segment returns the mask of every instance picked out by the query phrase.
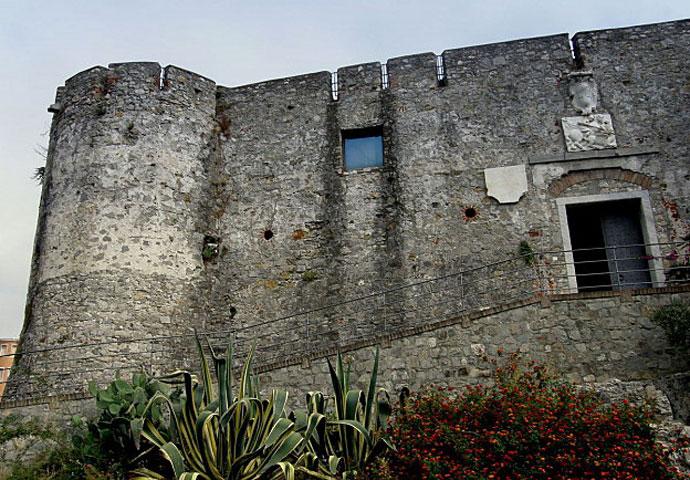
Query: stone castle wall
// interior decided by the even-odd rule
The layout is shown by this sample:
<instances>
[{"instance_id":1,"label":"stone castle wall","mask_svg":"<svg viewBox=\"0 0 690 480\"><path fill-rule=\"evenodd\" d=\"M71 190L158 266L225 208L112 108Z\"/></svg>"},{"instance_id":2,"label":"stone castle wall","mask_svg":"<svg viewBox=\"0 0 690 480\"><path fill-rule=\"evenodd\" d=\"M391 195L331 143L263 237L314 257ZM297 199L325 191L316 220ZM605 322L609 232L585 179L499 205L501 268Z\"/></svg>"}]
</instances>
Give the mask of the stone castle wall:
<instances>
[{"instance_id":1,"label":"stone castle wall","mask_svg":"<svg viewBox=\"0 0 690 480\"><path fill-rule=\"evenodd\" d=\"M83 384L84 379L143 363L166 365L189 361L186 336L191 326L206 331L226 331L260 323L259 332L272 342L288 344L284 320L274 333L272 320L385 289L477 267L514 255L521 240L529 240L536 249L559 251L565 247L556 199L623 192L644 192L649 195L654 233L661 243L687 235L690 193L687 126L690 120L690 20L585 33L544 37L444 51L445 81L437 80L437 56L431 53L395 58L387 61L388 85L382 85L380 63L344 67L337 71L338 99L332 97L330 72L322 72L238 87L222 87L199 75L171 66L161 69L157 63L116 64L80 72L59 88L55 104L22 342L24 353L9 385L9 393L18 395ZM568 150L561 119L583 114L569 94L579 74L596 84L596 113L611 115L616 148ZM343 170L341 131L374 126L382 128L385 158L383 168L354 171ZM488 195L485 169L512 166L525 168L526 191L517 203L502 203ZM339 334L337 319L328 316L315 340L347 344L349 333ZM136 340L167 335L172 338L150 345ZM563 277L553 277L556 294L567 283ZM208 244L217 245L217 254L202 255ZM75 353L72 344L98 344ZM469 219L465 213L469 206L479 215Z\"/></svg>"},{"instance_id":2,"label":"stone castle wall","mask_svg":"<svg viewBox=\"0 0 690 480\"><path fill-rule=\"evenodd\" d=\"M379 377L381 385L391 392L399 392L404 386L416 391L430 385L459 387L492 381L495 366L512 353L519 353L523 358L537 361L555 374L575 383L596 384L618 379L641 381L657 385L671 398L675 416L690 422L690 394L685 385L672 384L674 374L690 370L690 361L682 350L670 347L662 330L648 318L655 309L672 301L690 301L690 294L687 290L677 293L638 293L630 296L605 293L558 297L547 303L536 301L519 302L497 313L491 311L459 317L452 322L412 334L399 335L382 342L363 342L343 354L352 367L352 377L361 388L366 388L374 356L374 345L380 345ZM271 370L260 375L261 385L285 388L300 401L302 393L330 386L326 358L317 358L312 361L292 364Z\"/></svg>"},{"instance_id":3,"label":"stone castle wall","mask_svg":"<svg viewBox=\"0 0 690 480\"><path fill-rule=\"evenodd\" d=\"M476 312L415 329L401 330L385 338L372 338L351 345L342 352L345 360L351 367L353 383L363 389L367 386L376 345L380 348L379 383L391 393L399 393L404 386L414 391L430 385L459 387L492 381L494 369L514 353L539 362L555 374L572 382L593 385L624 379L626 383L657 386L670 399L673 416L690 422L690 393L688 389L690 361L681 349L670 347L662 329L648 319L655 309L672 301L690 301L690 287L660 290L652 289L625 294L605 292L556 296L547 301L530 299L499 308ZM267 365L257 369L261 386L266 389L281 388L288 390L293 408L300 407L305 392L329 389L330 381L325 357L336 354L336 348L329 351L316 352L309 358L286 358L281 364ZM39 401L5 401L0 415L15 412L45 417L81 415L94 410L95 404L91 396L70 394L44 398Z\"/></svg>"}]
</instances>

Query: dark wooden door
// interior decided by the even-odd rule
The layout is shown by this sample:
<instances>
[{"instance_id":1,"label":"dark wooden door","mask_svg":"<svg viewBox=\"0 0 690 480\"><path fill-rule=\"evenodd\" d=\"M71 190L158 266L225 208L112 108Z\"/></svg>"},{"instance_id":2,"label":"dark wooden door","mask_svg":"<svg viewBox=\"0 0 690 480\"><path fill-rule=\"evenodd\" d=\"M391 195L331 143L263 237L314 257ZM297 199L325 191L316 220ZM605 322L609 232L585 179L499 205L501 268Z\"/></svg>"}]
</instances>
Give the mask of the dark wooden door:
<instances>
[{"instance_id":1,"label":"dark wooden door","mask_svg":"<svg viewBox=\"0 0 690 480\"><path fill-rule=\"evenodd\" d=\"M641 228L641 219L639 201L621 201L604 203L600 219L608 263L612 289L640 288L651 286L648 262L645 258L646 252L643 234Z\"/></svg>"},{"instance_id":2,"label":"dark wooden door","mask_svg":"<svg viewBox=\"0 0 690 480\"><path fill-rule=\"evenodd\" d=\"M639 199L568 205L567 212L578 290L603 290L650 287L651 281L641 225L641 213Z\"/></svg>"}]
</instances>

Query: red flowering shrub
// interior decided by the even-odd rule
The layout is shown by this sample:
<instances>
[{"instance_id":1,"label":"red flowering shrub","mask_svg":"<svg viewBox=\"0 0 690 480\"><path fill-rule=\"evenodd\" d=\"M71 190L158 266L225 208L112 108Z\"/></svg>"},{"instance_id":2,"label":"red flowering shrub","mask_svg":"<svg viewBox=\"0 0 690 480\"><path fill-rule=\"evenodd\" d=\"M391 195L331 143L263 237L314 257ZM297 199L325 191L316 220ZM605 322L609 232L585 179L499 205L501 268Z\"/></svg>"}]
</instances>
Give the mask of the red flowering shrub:
<instances>
[{"instance_id":1,"label":"red flowering shrub","mask_svg":"<svg viewBox=\"0 0 690 480\"><path fill-rule=\"evenodd\" d=\"M608 405L592 393L549 378L542 368L533 366L525 372L513 361L508 367L497 370L495 386L470 386L460 392L440 388L421 393L408 400L391 428L391 436L398 449L371 472L368 478L391 479L670 479L688 478L669 465L668 453L655 442L654 433L649 426L651 420L646 410L626 403Z\"/></svg>"}]
</instances>

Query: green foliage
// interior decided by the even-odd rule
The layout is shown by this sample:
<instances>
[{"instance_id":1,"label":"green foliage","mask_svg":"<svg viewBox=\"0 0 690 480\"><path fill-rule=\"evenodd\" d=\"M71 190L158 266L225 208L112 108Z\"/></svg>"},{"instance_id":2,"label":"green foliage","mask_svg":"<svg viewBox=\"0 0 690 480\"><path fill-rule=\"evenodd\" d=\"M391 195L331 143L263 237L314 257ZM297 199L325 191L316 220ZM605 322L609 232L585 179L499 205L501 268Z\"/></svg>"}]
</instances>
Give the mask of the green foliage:
<instances>
[{"instance_id":1,"label":"green foliage","mask_svg":"<svg viewBox=\"0 0 690 480\"><path fill-rule=\"evenodd\" d=\"M595 393L558 380L540 366L522 367L514 357L508 365L497 370L494 385L469 386L459 390L444 388L429 389L412 396L391 427L391 435L399 449L366 473L370 479L496 479L599 478L668 480L686 478L670 462L672 448L683 447L684 439L666 451L657 441L651 425L652 417L645 408L626 403L608 404Z\"/></svg>"},{"instance_id":2,"label":"green foliage","mask_svg":"<svg viewBox=\"0 0 690 480\"><path fill-rule=\"evenodd\" d=\"M526 240L522 240L519 244L517 252L519 256L523 258L524 261L527 266L532 266L536 261L536 255L533 249L530 244Z\"/></svg>"},{"instance_id":3,"label":"green foliage","mask_svg":"<svg viewBox=\"0 0 690 480\"><path fill-rule=\"evenodd\" d=\"M57 431L52 425L41 422L33 418L23 418L15 414L13 414L0 418L0 443L6 442L12 439L30 435L36 437L44 439L52 439L57 435Z\"/></svg>"},{"instance_id":4,"label":"green foliage","mask_svg":"<svg viewBox=\"0 0 690 480\"><path fill-rule=\"evenodd\" d=\"M211 245L205 245L202 250L202 256L204 260L210 260L216 257L218 253L218 248Z\"/></svg>"},{"instance_id":5,"label":"green foliage","mask_svg":"<svg viewBox=\"0 0 690 480\"><path fill-rule=\"evenodd\" d=\"M323 475L330 476L340 475L344 478L354 478L379 456L394 448L385 432L391 408L387 392L383 389L377 389L377 383L379 352L377 347L367 391L352 389L350 385L350 365L344 368L342 356L338 353L335 369L329 359L328 364L334 394L333 399L326 399L322 392L310 392L307 396L307 411L294 414L299 431L304 433L307 444L309 469L318 469Z\"/></svg>"},{"instance_id":6,"label":"green foliage","mask_svg":"<svg viewBox=\"0 0 690 480\"><path fill-rule=\"evenodd\" d=\"M238 383L233 385L231 347L220 357L212 351L212 368L197 338L201 367L200 378L182 370L155 380L142 373L135 374L130 382L117 378L105 388L89 385L100 412L97 420L89 421L76 416L71 423L71 437L45 429L45 436L55 443L31 463L15 465L11 479L106 480L124 477L131 468L130 478L153 480L172 478L180 480L244 480L313 478L331 480L360 477L366 466L394 447L384 432L391 409L387 392L376 387L379 356L377 349L367 391L353 389L350 385L350 365L346 368L339 354L335 366L328 362L334 395L328 399L321 391L307 394L307 410L287 415L288 392L274 390L268 398L262 398L257 381L251 372L253 349L246 360ZM0 422L0 438L43 433L41 424L25 422L3 429Z\"/></svg>"},{"instance_id":7,"label":"green foliage","mask_svg":"<svg viewBox=\"0 0 690 480\"><path fill-rule=\"evenodd\" d=\"M304 272L303 271L302 277L303 281L307 282L311 282L317 279L318 277L317 273L313 271L309 270Z\"/></svg>"},{"instance_id":8,"label":"green foliage","mask_svg":"<svg viewBox=\"0 0 690 480\"><path fill-rule=\"evenodd\" d=\"M11 479L33 478L87 480L123 478L127 470L142 464L161 466L160 458L152 454L153 447L140 445L140 433L145 419L150 419L167 437L172 434L160 409L146 410L149 400L157 393L163 393L174 401L178 394L167 385L142 373L133 374L131 384L119 378L101 390L94 384L89 385L90 392L95 398L100 414L96 420L89 420L79 417L73 417L68 431L62 432L42 426L36 421L23 422L15 430L15 436L32 435L53 441L54 446L47 448L32 461L19 463L12 468Z\"/></svg>"},{"instance_id":9,"label":"green foliage","mask_svg":"<svg viewBox=\"0 0 690 480\"><path fill-rule=\"evenodd\" d=\"M122 478L122 472L104 470L89 463L85 463L76 450L75 451L67 440L65 444L60 444L39 454L29 462L19 462L14 464L4 480L118 480Z\"/></svg>"},{"instance_id":10,"label":"green foliage","mask_svg":"<svg viewBox=\"0 0 690 480\"><path fill-rule=\"evenodd\" d=\"M656 310L652 316L652 320L663 328L670 343L674 345L690 351L690 305L678 301L674 301L669 305L664 306Z\"/></svg>"},{"instance_id":11,"label":"green foliage","mask_svg":"<svg viewBox=\"0 0 690 480\"><path fill-rule=\"evenodd\" d=\"M122 449L126 451L139 451L141 447L140 442L142 428L145 420L149 419L158 430L169 440L175 435L168 420L163 414L159 405L155 405L147 409L150 400L157 394L165 395L173 403L177 402L180 394L179 390L172 391L170 386L159 379L155 379L142 372L133 374L131 384L118 378L112 382L104 389L100 389L93 383L89 383L89 390L96 400L97 406L101 413L97 421L89 427L93 434L112 449Z\"/></svg>"},{"instance_id":12,"label":"green foliage","mask_svg":"<svg viewBox=\"0 0 690 480\"><path fill-rule=\"evenodd\" d=\"M220 242L218 238L207 234L204 238L203 248L201 254L204 262L210 261L216 258L219 254L219 246Z\"/></svg>"},{"instance_id":13,"label":"green foliage","mask_svg":"<svg viewBox=\"0 0 690 480\"><path fill-rule=\"evenodd\" d=\"M307 471L302 453L303 437L295 431L295 425L286 415L287 392L274 390L268 399L262 399L257 384L251 372L253 349L245 362L237 388L233 388L232 371L232 349L229 345L224 356L218 356L211 350L218 390L216 395L209 365L198 338L197 341L201 362L201 383L197 382L190 372L182 371L176 373L184 386L184 392L180 398L180 404L176 407L164 393L156 393L147 405L147 411L165 405L179 437L171 442L162 434L150 418L145 419L142 436L156 446L169 463L177 480L202 479L206 480L293 479L296 468ZM166 477L147 468L133 472L135 479L159 480Z\"/></svg>"},{"instance_id":14,"label":"green foliage","mask_svg":"<svg viewBox=\"0 0 690 480\"><path fill-rule=\"evenodd\" d=\"M4 474L0 476L3 480L106 480L120 478L124 472L118 469L113 460L100 450L99 445L90 450L80 449L70 442L69 433L62 431L51 424L31 418L24 418L14 415L0 419L0 442L4 443L14 439L18 442L15 446L25 451L13 451L14 460L3 461ZM95 457L99 459L99 465L94 464ZM73 426L77 431L82 426Z\"/></svg>"}]
</instances>

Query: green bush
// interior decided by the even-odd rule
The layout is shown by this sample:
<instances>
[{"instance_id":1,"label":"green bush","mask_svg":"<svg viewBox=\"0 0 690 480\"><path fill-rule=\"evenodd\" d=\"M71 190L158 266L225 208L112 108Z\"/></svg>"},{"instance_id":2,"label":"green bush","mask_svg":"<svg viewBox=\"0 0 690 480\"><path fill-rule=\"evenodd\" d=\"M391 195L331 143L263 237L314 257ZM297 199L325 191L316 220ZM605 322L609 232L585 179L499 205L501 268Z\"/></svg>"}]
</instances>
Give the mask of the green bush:
<instances>
[{"instance_id":1,"label":"green bush","mask_svg":"<svg viewBox=\"0 0 690 480\"><path fill-rule=\"evenodd\" d=\"M690 351L690 305L678 301L674 301L669 305L664 306L655 311L651 320L661 326L664 330L668 339L671 344L685 349Z\"/></svg>"},{"instance_id":2,"label":"green bush","mask_svg":"<svg viewBox=\"0 0 690 480\"><path fill-rule=\"evenodd\" d=\"M0 442L4 443L14 439L28 441L26 449L35 448L34 452L27 456L25 452L12 452L17 456L12 460L3 462L4 471L0 478L7 480L113 480L121 478L124 472L113 465L111 459L101 453L100 446L94 446L86 456L87 450L76 446L70 441L70 432L63 431L51 424L31 418L24 418L13 415L0 419ZM79 436L83 433L82 426L72 426L70 430ZM98 456L101 466L94 465L92 460Z\"/></svg>"},{"instance_id":3,"label":"green bush","mask_svg":"<svg viewBox=\"0 0 690 480\"><path fill-rule=\"evenodd\" d=\"M165 395L174 404L178 404L181 390L171 388L166 382L167 376L160 379L151 377L144 372L134 373L131 383L118 378L112 382L104 389L99 389L94 383L90 383L89 390L95 399L100 414L97 420L89 425L90 430L106 445L115 451L120 450L128 452L141 450L140 435L145 420L149 419L168 441L175 436L174 425L170 425L169 418L165 416L158 405L154 405L148 408L150 400L157 394Z\"/></svg>"},{"instance_id":4,"label":"green bush","mask_svg":"<svg viewBox=\"0 0 690 480\"><path fill-rule=\"evenodd\" d=\"M119 480L123 478L123 471L105 471L91 464L87 463L80 457L78 451L73 448L67 438L64 443L40 453L29 462L18 462L13 464L9 473L3 480Z\"/></svg>"},{"instance_id":5,"label":"green bush","mask_svg":"<svg viewBox=\"0 0 690 480\"><path fill-rule=\"evenodd\" d=\"M154 379L143 373L133 374L131 383L118 378L101 390L94 384L89 384L89 390L94 397L100 414L94 421L75 416L67 429L61 430L33 419L24 419L17 417L0 418L0 443L15 438L31 436L45 441L44 448L29 461L18 461L9 466L7 480L39 479L68 480L93 480L125 478L126 472L138 466L154 467L166 472L164 463L151 444L140 445L140 432L145 419L149 418L168 439L174 434L169 430L167 420L158 408L146 409L151 398L157 393L163 393L174 402L180 394L158 379Z\"/></svg>"},{"instance_id":6,"label":"green bush","mask_svg":"<svg viewBox=\"0 0 690 480\"><path fill-rule=\"evenodd\" d=\"M370 472L369 478L378 479L550 479L580 479L601 478L666 480L688 478L670 466L669 455L656 441L649 413L643 408L630 405L626 402L610 405L593 393L554 379L538 366L523 370L515 361L498 371L493 386L470 386L458 391L446 388L429 389L411 397L392 425L391 436L399 449Z\"/></svg>"}]
</instances>

